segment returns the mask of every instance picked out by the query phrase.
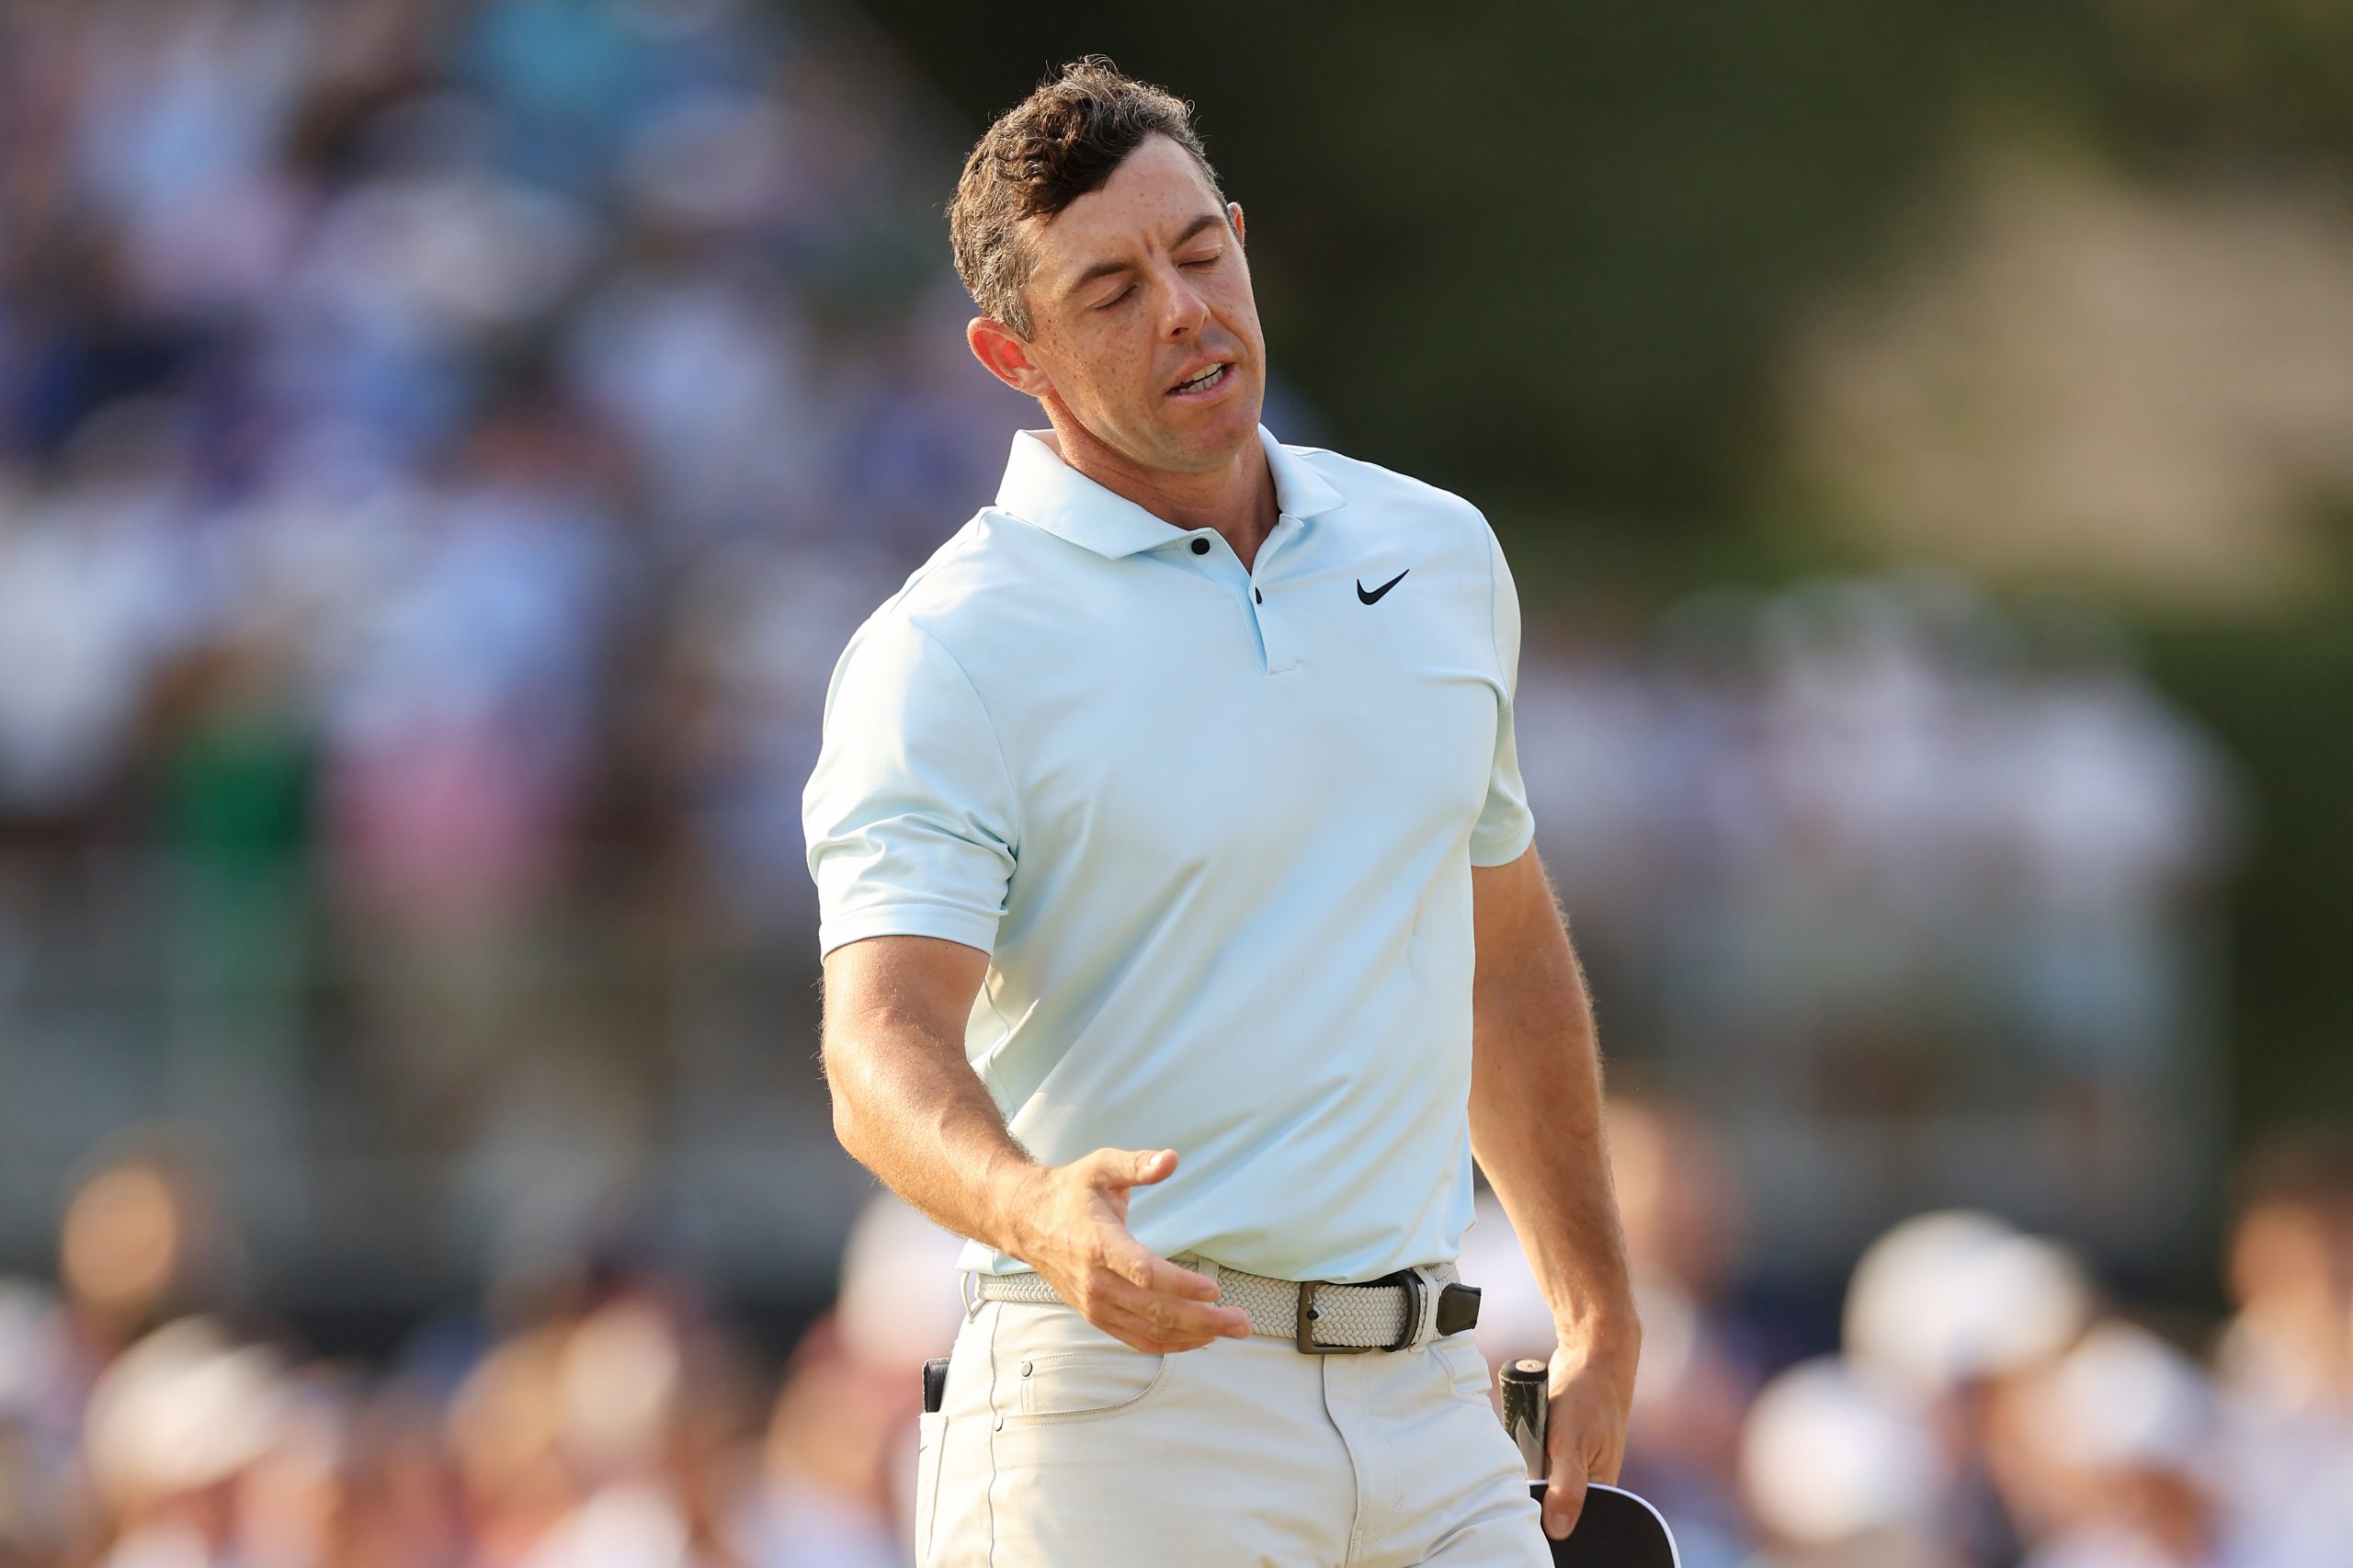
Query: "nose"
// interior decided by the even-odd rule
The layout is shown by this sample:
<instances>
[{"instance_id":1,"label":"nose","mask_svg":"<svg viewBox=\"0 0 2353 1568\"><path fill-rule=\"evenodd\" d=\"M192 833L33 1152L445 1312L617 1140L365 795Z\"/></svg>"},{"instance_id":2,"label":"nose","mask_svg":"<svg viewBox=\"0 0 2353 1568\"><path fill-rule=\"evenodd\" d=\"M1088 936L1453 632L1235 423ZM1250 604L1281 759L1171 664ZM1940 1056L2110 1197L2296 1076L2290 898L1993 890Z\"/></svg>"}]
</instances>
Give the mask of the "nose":
<instances>
[{"instance_id":1,"label":"nose","mask_svg":"<svg viewBox=\"0 0 2353 1568\"><path fill-rule=\"evenodd\" d=\"M1182 273L1171 268L1163 308L1163 333L1174 340L1199 330L1208 320L1209 311L1205 301L1187 283Z\"/></svg>"}]
</instances>

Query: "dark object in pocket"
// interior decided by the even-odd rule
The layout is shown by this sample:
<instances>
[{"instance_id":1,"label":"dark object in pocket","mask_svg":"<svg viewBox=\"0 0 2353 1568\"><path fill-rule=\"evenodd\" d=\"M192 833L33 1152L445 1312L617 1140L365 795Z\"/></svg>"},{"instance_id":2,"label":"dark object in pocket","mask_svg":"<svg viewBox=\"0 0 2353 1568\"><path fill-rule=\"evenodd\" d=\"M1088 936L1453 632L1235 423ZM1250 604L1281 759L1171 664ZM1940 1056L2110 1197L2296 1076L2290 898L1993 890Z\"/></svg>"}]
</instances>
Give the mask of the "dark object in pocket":
<instances>
[{"instance_id":1,"label":"dark object in pocket","mask_svg":"<svg viewBox=\"0 0 2353 1568\"><path fill-rule=\"evenodd\" d=\"M926 1414L937 1413L942 1408L946 1381L950 1358L943 1357L926 1359L923 1369L923 1409Z\"/></svg>"}]
</instances>

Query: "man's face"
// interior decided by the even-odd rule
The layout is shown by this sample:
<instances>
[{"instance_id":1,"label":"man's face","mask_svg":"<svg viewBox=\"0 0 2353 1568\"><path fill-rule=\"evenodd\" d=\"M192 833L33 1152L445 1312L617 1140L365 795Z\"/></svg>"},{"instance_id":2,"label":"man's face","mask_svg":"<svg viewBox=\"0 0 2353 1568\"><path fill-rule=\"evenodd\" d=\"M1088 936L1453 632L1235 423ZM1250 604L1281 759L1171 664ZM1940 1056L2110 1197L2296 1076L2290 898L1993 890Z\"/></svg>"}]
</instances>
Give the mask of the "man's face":
<instances>
[{"instance_id":1,"label":"man's face","mask_svg":"<svg viewBox=\"0 0 2353 1568\"><path fill-rule=\"evenodd\" d=\"M1197 164L1177 142L1154 134L1127 155L1104 185L1047 220L1031 222L1027 235L1035 264L1025 292L1034 327L1026 353L1042 385L1023 388L1061 404L1094 437L1142 468L1186 472L1215 471L1255 438L1264 392L1264 345L1241 243L1239 206L1222 205Z\"/></svg>"}]
</instances>

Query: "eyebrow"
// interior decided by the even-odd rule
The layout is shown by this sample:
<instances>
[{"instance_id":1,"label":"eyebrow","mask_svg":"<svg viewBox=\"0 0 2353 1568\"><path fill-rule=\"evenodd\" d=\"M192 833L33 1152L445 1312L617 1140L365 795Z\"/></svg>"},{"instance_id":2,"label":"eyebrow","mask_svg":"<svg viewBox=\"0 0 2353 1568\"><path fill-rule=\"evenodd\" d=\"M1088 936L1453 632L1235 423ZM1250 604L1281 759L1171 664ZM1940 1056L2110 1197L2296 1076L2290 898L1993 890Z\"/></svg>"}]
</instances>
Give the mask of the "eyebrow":
<instances>
[{"instance_id":1,"label":"eyebrow","mask_svg":"<svg viewBox=\"0 0 2353 1568\"><path fill-rule=\"evenodd\" d=\"M1133 262L1122 260L1108 260L1097 263L1085 269L1061 291L1065 295L1074 293L1097 278L1116 273L1133 269ZM1180 247L1208 228L1224 222L1222 213L1204 213L1192 220L1169 245L1172 250Z\"/></svg>"}]
</instances>

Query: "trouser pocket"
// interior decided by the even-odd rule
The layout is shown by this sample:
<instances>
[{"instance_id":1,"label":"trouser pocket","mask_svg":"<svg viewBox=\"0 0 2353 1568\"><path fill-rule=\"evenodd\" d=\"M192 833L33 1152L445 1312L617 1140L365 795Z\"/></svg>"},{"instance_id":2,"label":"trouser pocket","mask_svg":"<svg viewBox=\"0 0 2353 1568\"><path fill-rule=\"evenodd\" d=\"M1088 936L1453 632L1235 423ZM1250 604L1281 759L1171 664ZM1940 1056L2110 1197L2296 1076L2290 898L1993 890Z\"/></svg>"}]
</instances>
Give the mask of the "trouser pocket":
<instances>
[{"instance_id":1,"label":"trouser pocket","mask_svg":"<svg viewBox=\"0 0 2353 1568\"><path fill-rule=\"evenodd\" d=\"M1024 1418L1059 1421L1080 1420L1107 1416L1141 1403L1157 1389L1166 1373L1167 1360L1165 1354L1141 1352L1121 1345L1037 1353L1017 1362L1017 1414Z\"/></svg>"},{"instance_id":2,"label":"trouser pocket","mask_svg":"<svg viewBox=\"0 0 2353 1568\"><path fill-rule=\"evenodd\" d=\"M917 1564L928 1564L932 1559L932 1534L939 1482L940 1452L946 1431L947 1414L943 1411L919 1414L917 1430L918 1451L914 1498L915 1513L913 1537Z\"/></svg>"}]
</instances>

